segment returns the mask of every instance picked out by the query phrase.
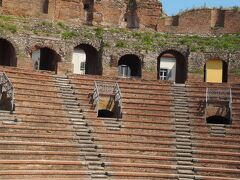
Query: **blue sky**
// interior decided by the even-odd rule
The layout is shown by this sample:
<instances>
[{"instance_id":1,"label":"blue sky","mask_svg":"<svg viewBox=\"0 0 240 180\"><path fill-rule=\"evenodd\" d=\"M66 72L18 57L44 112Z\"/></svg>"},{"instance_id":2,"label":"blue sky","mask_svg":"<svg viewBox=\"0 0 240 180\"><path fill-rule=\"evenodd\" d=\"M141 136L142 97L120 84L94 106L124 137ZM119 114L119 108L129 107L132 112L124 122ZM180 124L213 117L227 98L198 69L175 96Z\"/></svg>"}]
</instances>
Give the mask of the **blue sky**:
<instances>
[{"instance_id":1,"label":"blue sky","mask_svg":"<svg viewBox=\"0 0 240 180\"><path fill-rule=\"evenodd\" d=\"M200 7L204 5L205 3L207 6L208 7L221 7L219 6L225 7L240 6L240 0L159 0L162 2L164 10L168 15L171 15L176 14L181 10L188 9L186 8L190 9L194 7Z\"/></svg>"}]
</instances>

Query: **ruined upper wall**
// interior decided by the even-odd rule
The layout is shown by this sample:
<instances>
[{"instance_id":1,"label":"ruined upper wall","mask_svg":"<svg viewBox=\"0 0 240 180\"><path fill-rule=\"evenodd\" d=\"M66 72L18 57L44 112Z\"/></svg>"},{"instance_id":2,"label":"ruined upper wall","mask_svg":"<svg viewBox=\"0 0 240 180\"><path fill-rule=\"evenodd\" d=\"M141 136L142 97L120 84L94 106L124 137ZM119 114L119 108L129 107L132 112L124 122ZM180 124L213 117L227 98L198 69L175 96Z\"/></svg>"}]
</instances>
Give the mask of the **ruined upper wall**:
<instances>
[{"instance_id":1,"label":"ruined upper wall","mask_svg":"<svg viewBox=\"0 0 240 180\"><path fill-rule=\"evenodd\" d=\"M116 27L143 28L147 27L156 29L158 20L162 13L162 5L156 0L147 0L149 1L141 0L10 0L3 0L2 5L2 11L4 14L8 14L20 16L26 16L41 17L59 20L71 21L78 24L82 24L99 25L112 27L112 26Z\"/></svg>"},{"instance_id":2,"label":"ruined upper wall","mask_svg":"<svg viewBox=\"0 0 240 180\"><path fill-rule=\"evenodd\" d=\"M69 21L76 25L86 24L91 25L109 27L134 28L141 28L139 29L150 28L162 32L188 34L210 34L233 33L240 32L240 10L208 9L201 9L191 10L172 17L166 17L163 12L161 3L157 0L77 0L3 0L0 8L0 12L4 14L9 14L19 16L31 16L41 18L47 18L57 20Z\"/></svg>"},{"instance_id":3,"label":"ruined upper wall","mask_svg":"<svg viewBox=\"0 0 240 180\"><path fill-rule=\"evenodd\" d=\"M157 30L161 32L179 33L202 34L210 34L229 33L233 33L240 32L240 11L238 10L211 9L199 9L195 10L191 10L175 16L169 17L164 17L159 19L158 27Z\"/></svg>"}]
</instances>

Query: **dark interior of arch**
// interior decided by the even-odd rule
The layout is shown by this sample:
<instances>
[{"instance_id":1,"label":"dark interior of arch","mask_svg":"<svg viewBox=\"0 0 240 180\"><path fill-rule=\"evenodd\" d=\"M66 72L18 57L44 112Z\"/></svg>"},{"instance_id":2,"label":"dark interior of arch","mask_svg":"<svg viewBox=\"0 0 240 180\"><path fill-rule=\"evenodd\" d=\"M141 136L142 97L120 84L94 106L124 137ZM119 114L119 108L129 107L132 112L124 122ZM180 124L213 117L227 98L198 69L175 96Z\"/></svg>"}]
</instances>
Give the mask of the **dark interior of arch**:
<instances>
[{"instance_id":1,"label":"dark interior of arch","mask_svg":"<svg viewBox=\"0 0 240 180\"><path fill-rule=\"evenodd\" d=\"M230 118L228 118L220 116L214 115L216 116L212 116L207 118L207 123L212 124L230 124L231 123Z\"/></svg>"},{"instance_id":2,"label":"dark interior of arch","mask_svg":"<svg viewBox=\"0 0 240 180\"><path fill-rule=\"evenodd\" d=\"M85 74L97 75L101 75L102 73L102 65L100 60L98 51L92 46L87 44L82 44L74 48L79 49L85 50L84 51L86 54L86 59Z\"/></svg>"},{"instance_id":3,"label":"dark interior of arch","mask_svg":"<svg viewBox=\"0 0 240 180\"><path fill-rule=\"evenodd\" d=\"M165 54L169 54L173 55L176 59L176 75L175 82L177 83L184 84L187 79L187 62L184 56L184 55L179 52L173 50L170 50L166 51L159 56L158 59L157 72L158 70L157 78L160 79L159 75L160 67L160 61L161 57Z\"/></svg>"},{"instance_id":4,"label":"dark interior of arch","mask_svg":"<svg viewBox=\"0 0 240 180\"><path fill-rule=\"evenodd\" d=\"M12 66L16 67L17 66L17 62L16 53L14 48L12 44L6 40L4 39L0 39L0 65L7 66Z\"/></svg>"},{"instance_id":5,"label":"dark interior of arch","mask_svg":"<svg viewBox=\"0 0 240 180\"><path fill-rule=\"evenodd\" d=\"M228 82L228 62L227 64L224 60L223 62L223 78L222 78L224 83Z\"/></svg>"},{"instance_id":6,"label":"dark interior of arch","mask_svg":"<svg viewBox=\"0 0 240 180\"><path fill-rule=\"evenodd\" d=\"M41 48L40 51L40 65L39 69L42 70L53 71L57 72L57 69L58 63L61 59L60 55L58 54L53 50L48 48Z\"/></svg>"},{"instance_id":7,"label":"dark interior of arch","mask_svg":"<svg viewBox=\"0 0 240 180\"><path fill-rule=\"evenodd\" d=\"M130 55L125 55L121 57L118 63L118 66L123 65L128 65L126 66L130 67L131 71L131 76L134 77L141 77L141 61L138 56L134 55L132 55L128 54Z\"/></svg>"},{"instance_id":8,"label":"dark interior of arch","mask_svg":"<svg viewBox=\"0 0 240 180\"><path fill-rule=\"evenodd\" d=\"M103 109L105 110L99 110L98 113L98 117L114 118L116 117L116 114L114 112L107 110Z\"/></svg>"}]
</instances>

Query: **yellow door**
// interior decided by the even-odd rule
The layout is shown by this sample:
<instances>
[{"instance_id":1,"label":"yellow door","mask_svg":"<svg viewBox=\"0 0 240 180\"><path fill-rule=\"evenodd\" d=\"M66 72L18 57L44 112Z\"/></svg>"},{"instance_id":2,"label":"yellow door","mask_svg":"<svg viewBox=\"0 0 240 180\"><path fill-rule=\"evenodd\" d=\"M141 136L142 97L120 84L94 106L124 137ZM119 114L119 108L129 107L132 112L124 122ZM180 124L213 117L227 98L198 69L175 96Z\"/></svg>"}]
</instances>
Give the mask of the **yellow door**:
<instances>
[{"instance_id":1,"label":"yellow door","mask_svg":"<svg viewBox=\"0 0 240 180\"><path fill-rule=\"evenodd\" d=\"M207 60L206 67L206 82L215 83L222 83L223 71L223 62L220 60L209 60L208 62Z\"/></svg>"}]
</instances>

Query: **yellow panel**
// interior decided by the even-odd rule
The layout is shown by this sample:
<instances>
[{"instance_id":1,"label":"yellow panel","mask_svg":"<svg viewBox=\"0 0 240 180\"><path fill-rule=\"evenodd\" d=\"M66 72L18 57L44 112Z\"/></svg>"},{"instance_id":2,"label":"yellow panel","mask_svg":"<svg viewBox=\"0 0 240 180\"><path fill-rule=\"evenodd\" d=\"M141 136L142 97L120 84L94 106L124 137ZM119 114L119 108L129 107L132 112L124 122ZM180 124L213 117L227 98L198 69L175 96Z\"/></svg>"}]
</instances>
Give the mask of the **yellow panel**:
<instances>
[{"instance_id":1,"label":"yellow panel","mask_svg":"<svg viewBox=\"0 0 240 180\"><path fill-rule=\"evenodd\" d=\"M209 60L208 62L207 60L206 67L206 82L215 83L222 83L223 69L223 62L220 60Z\"/></svg>"}]
</instances>

